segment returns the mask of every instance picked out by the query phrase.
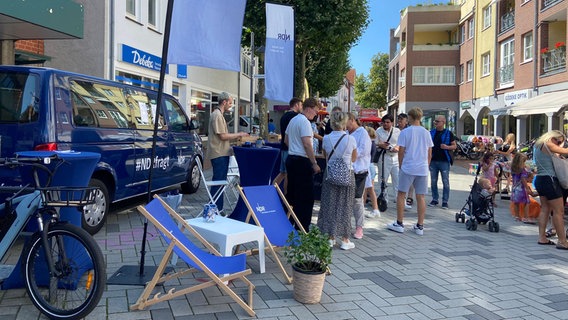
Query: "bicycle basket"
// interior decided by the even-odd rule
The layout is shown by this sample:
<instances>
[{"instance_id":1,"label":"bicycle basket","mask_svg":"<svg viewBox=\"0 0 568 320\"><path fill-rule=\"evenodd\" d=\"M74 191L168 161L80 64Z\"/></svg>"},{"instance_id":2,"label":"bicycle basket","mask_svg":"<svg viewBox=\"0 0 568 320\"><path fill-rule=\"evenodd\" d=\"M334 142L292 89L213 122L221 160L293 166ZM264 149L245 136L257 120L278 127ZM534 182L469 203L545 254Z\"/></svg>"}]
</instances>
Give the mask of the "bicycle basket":
<instances>
[{"instance_id":1,"label":"bicycle basket","mask_svg":"<svg viewBox=\"0 0 568 320\"><path fill-rule=\"evenodd\" d=\"M57 207L68 207L75 206L79 207L87 205L94 204L95 202L96 190L99 188L93 187L50 187L46 188L41 188L42 201L44 206Z\"/></svg>"}]
</instances>

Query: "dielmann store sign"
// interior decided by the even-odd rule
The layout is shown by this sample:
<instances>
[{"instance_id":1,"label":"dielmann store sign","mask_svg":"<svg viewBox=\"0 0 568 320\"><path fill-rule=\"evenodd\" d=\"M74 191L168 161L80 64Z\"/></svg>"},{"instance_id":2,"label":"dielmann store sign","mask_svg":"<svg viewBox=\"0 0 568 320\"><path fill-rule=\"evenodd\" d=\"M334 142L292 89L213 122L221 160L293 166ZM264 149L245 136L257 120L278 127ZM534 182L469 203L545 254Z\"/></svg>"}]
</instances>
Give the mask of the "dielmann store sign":
<instances>
[{"instance_id":1,"label":"dielmann store sign","mask_svg":"<svg viewBox=\"0 0 568 320\"><path fill-rule=\"evenodd\" d=\"M154 70L160 72L161 68L162 59L159 57L146 52L139 49L134 48L124 44L122 44L122 61L143 67L149 69Z\"/></svg>"}]
</instances>

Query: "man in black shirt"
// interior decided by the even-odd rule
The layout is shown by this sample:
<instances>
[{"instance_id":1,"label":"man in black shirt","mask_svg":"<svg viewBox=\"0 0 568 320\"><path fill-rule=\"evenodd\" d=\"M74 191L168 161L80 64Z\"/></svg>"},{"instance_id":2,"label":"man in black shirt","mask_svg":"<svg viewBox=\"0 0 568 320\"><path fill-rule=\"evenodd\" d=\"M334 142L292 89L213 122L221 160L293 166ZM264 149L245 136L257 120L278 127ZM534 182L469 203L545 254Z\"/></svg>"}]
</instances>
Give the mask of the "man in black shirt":
<instances>
[{"instance_id":1,"label":"man in black shirt","mask_svg":"<svg viewBox=\"0 0 568 320\"><path fill-rule=\"evenodd\" d=\"M280 173L274 178L274 183L279 184L284 180L284 194L288 193L287 192L287 183L286 160L288 156L288 147L284 141L285 135L286 130L290 122L294 117L302 112L303 106L302 101L298 98L294 97L289 101L290 110L285 113L281 118L280 122L281 142L281 156Z\"/></svg>"}]
</instances>

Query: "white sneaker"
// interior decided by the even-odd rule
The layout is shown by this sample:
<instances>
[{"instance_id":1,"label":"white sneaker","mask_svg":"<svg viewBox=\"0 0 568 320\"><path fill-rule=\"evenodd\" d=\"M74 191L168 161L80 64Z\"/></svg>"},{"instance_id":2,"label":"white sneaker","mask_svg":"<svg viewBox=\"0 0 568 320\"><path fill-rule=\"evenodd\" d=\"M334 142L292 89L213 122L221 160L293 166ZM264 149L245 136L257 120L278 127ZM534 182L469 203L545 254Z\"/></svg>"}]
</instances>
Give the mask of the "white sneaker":
<instances>
[{"instance_id":1,"label":"white sneaker","mask_svg":"<svg viewBox=\"0 0 568 320\"><path fill-rule=\"evenodd\" d=\"M367 212L365 213L365 217L370 218L380 218L381 215L379 210L374 210L371 212Z\"/></svg>"},{"instance_id":2,"label":"white sneaker","mask_svg":"<svg viewBox=\"0 0 568 320\"><path fill-rule=\"evenodd\" d=\"M387 225L387 228L392 231L398 232L399 233L403 233L404 231L404 226L399 224L396 221L392 223Z\"/></svg>"},{"instance_id":3,"label":"white sneaker","mask_svg":"<svg viewBox=\"0 0 568 320\"><path fill-rule=\"evenodd\" d=\"M330 246L330 247L334 247L336 243L336 240L334 239L329 239L328 242Z\"/></svg>"},{"instance_id":4,"label":"white sneaker","mask_svg":"<svg viewBox=\"0 0 568 320\"><path fill-rule=\"evenodd\" d=\"M348 242L343 242L342 240L342 243L340 247L343 250L349 250L355 248L355 244L354 243L350 241Z\"/></svg>"},{"instance_id":5,"label":"white sneaker","mask_svg":"<svg viewBox=\"0 0 568 320\"><path fill-rule=\"evenodd\" d=\"M416 225L414 225L413 228L414 232L418 235L421 235L422 237L423 233L423 228L424 227L420 228Z\"/></svg>"},{"instance_id":6,"label":"white sneaker","mask_svg":"<svg viewBox=\"0 0 568 320\"><path fill-rule=\"evenodd\" d=\"M405 209L412 209L412 206L407 204L405 204Z\"/></svg>"}]
</instances>

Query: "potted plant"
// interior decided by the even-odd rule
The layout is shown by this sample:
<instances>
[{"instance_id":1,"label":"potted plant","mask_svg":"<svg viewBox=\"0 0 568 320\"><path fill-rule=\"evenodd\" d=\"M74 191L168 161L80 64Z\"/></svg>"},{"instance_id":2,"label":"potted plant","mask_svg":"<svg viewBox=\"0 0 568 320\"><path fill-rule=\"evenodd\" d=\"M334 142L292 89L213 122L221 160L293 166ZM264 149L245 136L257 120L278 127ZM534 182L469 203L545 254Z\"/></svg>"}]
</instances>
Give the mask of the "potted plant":
<instances>
[{"instance_id":1,"label":"potted plant","mask_svg":"<svg viewBox=\"0 0 568 320\"><path fill-rule=\"evenodd\" d=\"M294 298L301 303L310 304L319 303L323 289L326 274L328 271L328 267L331 262L332 250L328 241L329 237L321 232L319 228L314 225L307 233L295 232L291 232L288 238L288 246L284 248L284 253L289 263L292 263L293 273L293 282Z\"/></svg>"}]
</instances>

